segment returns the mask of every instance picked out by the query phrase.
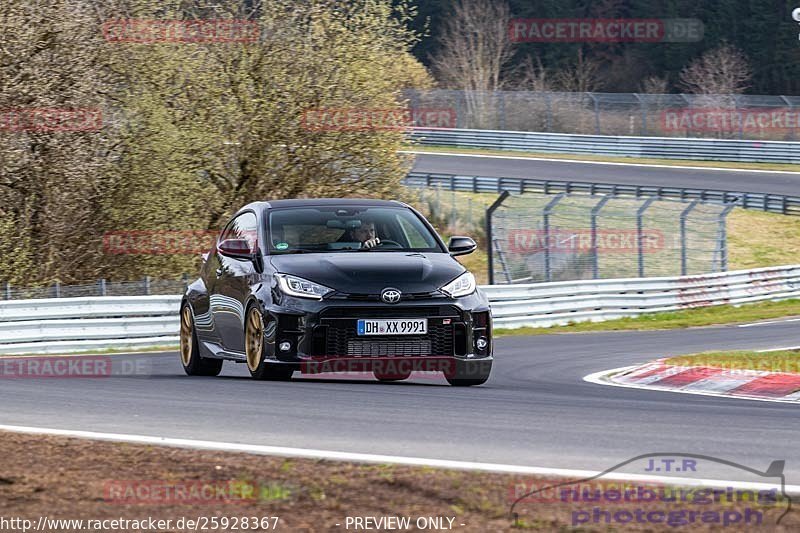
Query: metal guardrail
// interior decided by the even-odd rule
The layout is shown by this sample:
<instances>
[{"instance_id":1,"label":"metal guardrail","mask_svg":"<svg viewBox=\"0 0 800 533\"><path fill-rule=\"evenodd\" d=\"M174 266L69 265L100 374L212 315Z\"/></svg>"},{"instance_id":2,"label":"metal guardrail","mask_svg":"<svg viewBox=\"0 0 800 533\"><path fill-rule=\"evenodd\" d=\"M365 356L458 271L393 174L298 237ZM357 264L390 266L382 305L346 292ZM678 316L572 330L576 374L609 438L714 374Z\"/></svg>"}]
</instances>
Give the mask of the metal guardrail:
<instances>
[{"instance_id":1,"label":"metal guardrail","mask_svg":"<svg viewBox=\"0 0 800 533\"><path fill-rule=\"evenodd\" d=\"M741 304L761 301L800 298L800 265L792 265L685 277L645 278L483 286L491 301L495 326L500 328L545 327L583 321L598 321L637 316L648 313L680 310L726 304ZM42 354L110 348L129 348L178 344L178 313L181 296L163 296L72 298L8 301L0 302L0 354L38 353Z\"/></svg>"},{"instance_id":2,"label":"metal guardrail","mask_svg":"<svg viewBox=\"0 0 800 533\"><path fill-rule=\"evenodd\" d=\"M800 298L800 265L793 265L683 277L643 278L546 283L521 285L489 286L484 288L492 302L492 311L496 328L546 327L584 321L602 321L626 317L634 317L648 313L674 311L725 304L737 305L767 300L780 300Z\"/></svg>"},{"instance_id":3,"label":"metal guardrail","mask_svg":"<svg viewBox=\"0 0 800 533\"><path fill-rule=\"evenodd\" d=\"M412 109L420 109L418 121L419 126L580 134L659 136L754 139L796 140L800 131L796 118L800 103L800 96L791 95L604 93L600 92L584 92L580 93L518 90L492 91L478 91L443 89L404 89L403 94ZM436 110L442 112L425 114L424 110Z\"/></svg>"},{"instance_id":4,"label":"metal guardrail","mask_svg":"<svg viewBox=\"0 0 800 533\"><path fill-rule=\"evenodd\" d=\"M433 128L414 128L410 135L411 140L419 145L526 151L548 153L587 154L642 158L704 160L746 162L800 163L800 142L658 137L613 136L484 130Z\"/></svg>"},{"instance_id":5,"label":"metal guardrail","mask_svg":"<svg viewBox=\"0 0 800 533\"><path fill-rule=\"evenodd\" d=\"M443 189L480 193L501 193L505 191L518 194L529 193L548 194L569 193L585 193L593 195L606 195L615 196L669 198L684 200L698 200L723 204L736 204L740 207L788 215L800 216L800 197L772 194L754 193L696 188L685 188L660 186L634 185L536 179L530 178L472 176L431 173L410 172L404 179L403 184L410 187L439 187Z\"/></svg>"},{"instance_id":6,"label":"metal guardrail","mask_svg":"<svg viewBox=\"0 0 800 533\"><path fill-rule=\"evenodd\" d=\"M174 345L178 343L180 295L162 296L90 297L0 301L0 354L38 353L42 354L105 349L122 349Z\"/></svg>"}]
</instances>

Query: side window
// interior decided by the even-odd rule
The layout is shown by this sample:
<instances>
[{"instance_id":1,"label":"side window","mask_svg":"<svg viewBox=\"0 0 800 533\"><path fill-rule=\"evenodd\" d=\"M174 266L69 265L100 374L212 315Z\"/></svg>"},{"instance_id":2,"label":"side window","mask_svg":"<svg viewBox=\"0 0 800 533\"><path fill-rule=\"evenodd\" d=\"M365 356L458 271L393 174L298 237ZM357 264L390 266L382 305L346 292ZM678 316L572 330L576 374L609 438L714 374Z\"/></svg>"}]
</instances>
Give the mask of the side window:
<instances>
[{"instance_id":1,"label":"side window","mask_svg":"<svg viewBox=\"0 0 800 533\"><path fill-rule=\"evenodd\" d=\"M240 215L229 222L222 231L218 242L230 239L243 239L247 241L251 251L256 249L258 240L257 223L257 219L254 213L248 212Z\"/></svg>"},{"instance_id":2,"label":"side window","mask_svg":"<svg viewBox=\"0 0 800 533\"><path fill-rule=\"evenodd\" d=\"M400 216L396 216L397 220L402 230L405 235L409 245L412 248L428 248L436 245L431 242L422 235L418 229L411 224L408 220Z\"/></svg>"}]
</instances>

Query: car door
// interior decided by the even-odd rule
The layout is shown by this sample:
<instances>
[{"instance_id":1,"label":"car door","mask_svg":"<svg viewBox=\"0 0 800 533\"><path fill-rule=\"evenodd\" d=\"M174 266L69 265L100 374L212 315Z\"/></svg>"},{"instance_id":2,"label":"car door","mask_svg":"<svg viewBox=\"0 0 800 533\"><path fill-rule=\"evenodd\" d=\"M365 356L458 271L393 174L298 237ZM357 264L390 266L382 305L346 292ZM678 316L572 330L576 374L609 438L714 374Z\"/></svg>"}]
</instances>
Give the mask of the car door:
<instances>
[{"instance_id":1,"label":"car door","mask_svg":"<svg viewBox=\"0 0 800 533\"><path fill-rule=\"evenodd\" d=\"M250 286L257 274L254 264L248 259L228 256L218 250L216 256L211 302L212 316L216 332L226 352L244 353L244 337L245 303L250 291ZM256 251L258 225L255 213L246 211L233 219L221 233L218 244L229 239L246 239L252 251Z\"/></svg>"}]
</instances>

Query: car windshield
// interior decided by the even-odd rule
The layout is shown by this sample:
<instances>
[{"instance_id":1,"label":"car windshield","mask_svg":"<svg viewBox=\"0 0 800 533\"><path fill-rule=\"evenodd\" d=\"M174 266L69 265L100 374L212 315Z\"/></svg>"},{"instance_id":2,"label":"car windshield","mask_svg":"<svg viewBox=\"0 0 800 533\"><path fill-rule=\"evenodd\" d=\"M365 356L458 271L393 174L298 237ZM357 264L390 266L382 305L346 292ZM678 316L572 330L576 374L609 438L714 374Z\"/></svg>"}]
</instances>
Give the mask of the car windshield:
<instances>
[{"instance_id":1,"label":"car windshield","mask_svg":"<svg viewBox=\"0 0 800 533\"><path fill-rule=\"evenodd\" d=\"M375 207L342 205L276 209L269 215L270 253L275 254L304 253L352 252L445 252L435 236L412 210L401 207Z\"/></svg>"}]
</instances>

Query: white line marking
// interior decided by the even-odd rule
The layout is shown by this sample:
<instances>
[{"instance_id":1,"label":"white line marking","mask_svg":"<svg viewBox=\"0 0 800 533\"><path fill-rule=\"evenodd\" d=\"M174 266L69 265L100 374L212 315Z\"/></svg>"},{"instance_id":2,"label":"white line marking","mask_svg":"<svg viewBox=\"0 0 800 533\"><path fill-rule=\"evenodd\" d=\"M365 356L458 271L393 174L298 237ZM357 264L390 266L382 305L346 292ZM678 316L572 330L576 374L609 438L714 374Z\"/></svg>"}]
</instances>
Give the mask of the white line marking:
<instances>
[{"instance_id":1,"label":"white line marking","mask_svg":"<svg viewBox=\"0 0 800 533\"><path fill-rule=\"evenodd\" d=\"M50 435L116 442L124 442L217 451L238 452L273 456L403 465L504 473L539 475L548 475L581 479L596 476L601 473L596 471L526 466L398 456L272 446L137 435L6 425L0 425L0 431L40 435ZM728 480L698 479L664 476L656 476L615 472L602 476L607 479L665 483L675 485L752 489L756 490L774 488L774 484ZM800 493L800 485L788 485L784 488L789 493Z\"/></svg>"},{"instance_id":2,"label":"white line marking","mask_svg":"<svg viewBox=\"0 0 800 533\"><path fill-rule=\"evenodd\" d=\"M763 321L738 325L737 327L743 328L744 327L750 327L764 325L768 325L785 323L796 322L800 321L800 318L793 318L789 319L770 321Z\"/></svg>"},{"instance_id":3,"label":"white line marking","mask_svg":"<svg viewBox=\"0 0 800 533\"><path fill-rule=\"evenodd\" d=\"M679 389L661 388L653 386L620 383L607 379L607 376L625 371L634 368L639 365L635 365L593 373L583 377L584 381L595 384L600 385L647 390L653 392L662 392L709 396L720 397L733 400L742 400L792 404L798 406L798 401L794 400L761 398L760 397L733 395L722 393L703 391L695 391Z\"/></svg>"},{"instance_id":4,"label":"white line marking","mask_svg":"<svg viewBox=\"0 0 800 533\"><path fill-rule=\"evenodd\" d=\"M690 170L705 170L729 172L740 172L772 174L781 174L798 175L800 178L800 172L769 170L694 166L681 166L635 163L582 160L550 158L531 156L532 157L457 153L420 151L408 150L400 150L398 153L417 155L452 156L453 157L473 157L493 159L527 160L595 165L624 166L671 169Z\"/></svg>"},{"instance_id":5,"label":"white line marking","mask_svg":"<svg viewBox=\"0 0 800 533\"><path fill-rule=\"evenodd\" d=\"M800 350L800 346L793 346L791 347L775 348L755 351L757 352L755 353L766 353L780 351L796 350Z\"/></svg>"}]
</instances>

